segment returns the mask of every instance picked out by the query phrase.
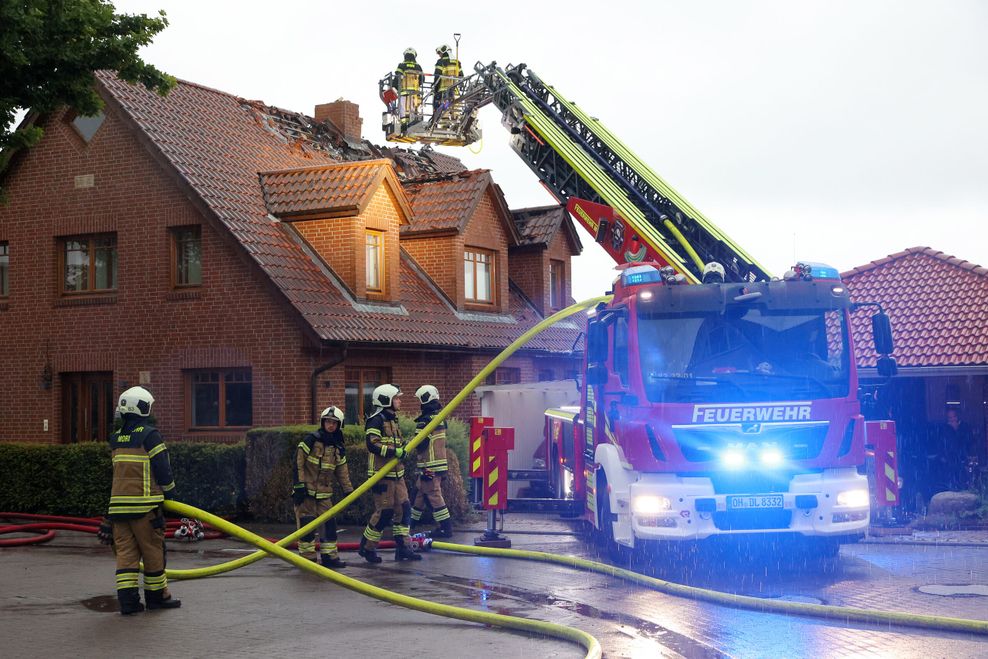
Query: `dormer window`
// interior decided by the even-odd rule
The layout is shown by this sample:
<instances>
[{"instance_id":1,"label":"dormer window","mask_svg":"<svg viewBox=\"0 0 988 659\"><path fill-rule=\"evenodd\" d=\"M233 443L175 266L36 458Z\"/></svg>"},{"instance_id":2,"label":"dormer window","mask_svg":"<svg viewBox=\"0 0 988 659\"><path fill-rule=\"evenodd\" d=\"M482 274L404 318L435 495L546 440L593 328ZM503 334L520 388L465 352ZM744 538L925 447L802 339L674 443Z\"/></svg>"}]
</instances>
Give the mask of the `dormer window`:
<instances>
[{"instance_id":1,"label":"dormer window","mask_svg":"<svg viewBox=\"0 0 988 659\"><path fill-rule=\"evenodd\" d=\"M367 230L365 235L366 269L366 292L380 294L384 292L385 277L384 272L384 231Z\"/></svg>"},{"instance_id":2,"label":"dormer window","mask_svg":"<svg viewBox=\"0 0 988 659\"><path fill-rule=\"evenodd\" d=\"M483 304L494 304L494 265L495 257L493 251L470 247L466 247L464 253L464 295L466 303Z\"/></svg>"},{"instance_id":3,"label":"dormer window","mask_svg":"<svg viewBox=\"0 0 988 659\"><path fill-rule=\"evenodd\" d=\"M98 111L97 114L90 116L75 114L69 123L81 138L88 144L102 125L105 119L105 115L102 111Z\"/></svg>"}]
</instances>

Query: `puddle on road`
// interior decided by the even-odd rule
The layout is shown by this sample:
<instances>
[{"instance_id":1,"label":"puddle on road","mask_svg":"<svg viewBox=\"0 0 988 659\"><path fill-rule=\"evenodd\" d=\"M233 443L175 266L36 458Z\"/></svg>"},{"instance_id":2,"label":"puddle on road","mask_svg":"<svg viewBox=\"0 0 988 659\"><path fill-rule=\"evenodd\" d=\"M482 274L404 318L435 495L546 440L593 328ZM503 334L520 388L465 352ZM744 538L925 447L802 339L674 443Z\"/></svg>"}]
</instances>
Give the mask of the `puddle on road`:
<instances>
[{"instance_id":1,"label":"puddle on road","mask_svg":"<svg viewBox=\"0 0 988 659\"><path fill-rule=\"evenodd\" d=\"M81 604L92 611L107 613L117 613L119 610L117 597L110 595L103 595L81 600Z\"/></svg>"},{"instance_id":2,"label":"puddle on road","mask_svg":"<svg viewBox=\"0 0 988 659\"><path fill-rule=\"evenodd\" d=\"M988 596L988 585L974 584L935 584L919 586L914 590L926 594L948 597L983 597Z\"/></svg>"}]
</instances>

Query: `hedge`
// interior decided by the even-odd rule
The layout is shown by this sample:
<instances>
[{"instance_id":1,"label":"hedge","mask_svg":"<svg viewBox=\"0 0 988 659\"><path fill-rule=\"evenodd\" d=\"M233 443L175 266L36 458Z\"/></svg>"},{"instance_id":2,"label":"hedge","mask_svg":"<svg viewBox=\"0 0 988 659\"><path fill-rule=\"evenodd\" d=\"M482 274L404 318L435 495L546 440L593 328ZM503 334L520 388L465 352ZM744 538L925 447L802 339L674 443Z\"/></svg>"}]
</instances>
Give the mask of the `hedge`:
<instances>
[{"instance_id":1,"label":"hedge","mask_svg":"<svg viewBox=\"0 0 988 659\"><path fill-rule=\"evenodd\" d=\"M102 441L65 445L43 444L0 444L0 511L79 516L99 516L105 513L109 499L112 476L109 445ZM243 444L189 444L174 442L167 446L176 481L176 499L216 514L231 515L240 511L245 503L243 482L245 451Z\"/></svg>"},{"instance_id":2,"label":"hedge","mask_svg":"<svg viewBox=\"0 0 988 659\"><path fill-rule=\"evenodd\" d=\"M245 491L250 512L259 519L280 522L295 521L290 496L292 481L292 464L296 447L305 435L316 430L318 426L285 426L253 429L247 433ZM447 433L447 442L450 473L443 483L443 493L453 519L462 520L470 510L466 495L464 472L467 461L468 431L465 423L451 419ZM365 481L368 455L362 425L348 425L343 430L351 482L356 487ZM372 497L368 492L339 515L338 520L346 524L363 525L373 511ZM414 486L417 475L414 465L414 458L406 458L406 481L411 499L415 496ZM399 417L402 435L409 439L415 436L415 423L408 417ZM338 486L334 496L334 502L343 498Z\"/></svg>"}]
</instances>

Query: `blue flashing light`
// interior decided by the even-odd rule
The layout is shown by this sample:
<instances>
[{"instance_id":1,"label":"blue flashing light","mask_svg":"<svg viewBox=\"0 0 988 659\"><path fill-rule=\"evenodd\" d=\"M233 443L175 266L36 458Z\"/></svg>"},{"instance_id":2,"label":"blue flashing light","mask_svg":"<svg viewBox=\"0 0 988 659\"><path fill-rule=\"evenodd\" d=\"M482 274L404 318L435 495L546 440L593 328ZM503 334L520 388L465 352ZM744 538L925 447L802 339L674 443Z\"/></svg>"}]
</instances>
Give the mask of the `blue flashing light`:
<instances>
[{"instance_id":1,"label":"blue flashing light","mask_svg":"<svg viewBox=\"0 0 988 659\"><path fill-rule=\"evenodd\" d=\"M827 264L812 262L803 262L810 267L810 274L813 279L834 280L840 281L840 275L837 269Z\"/></svg>"},{"instance_id":2,"label":"blue flashing light","mask_svg":"<svg viewBox=\"0 0 988 659\"><path fill-rule=\"evenodd\" d=\"M633 286L645 284L658 283L662 281L661 275L656 269L649 267L639 267L627 270L622 275L622 284L625 286Z\"/></svg>"}]
</instances>

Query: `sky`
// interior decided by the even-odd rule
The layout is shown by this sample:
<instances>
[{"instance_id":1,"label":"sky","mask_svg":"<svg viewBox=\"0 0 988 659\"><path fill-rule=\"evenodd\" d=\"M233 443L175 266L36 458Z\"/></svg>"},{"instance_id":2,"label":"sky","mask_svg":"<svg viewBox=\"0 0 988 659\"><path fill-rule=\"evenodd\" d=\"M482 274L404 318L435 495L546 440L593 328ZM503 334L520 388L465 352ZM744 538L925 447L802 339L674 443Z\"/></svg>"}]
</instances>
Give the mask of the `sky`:
<instances>
[{"instance_id":1,"label":"sky","mask_svg":"<svg viewBox=\"0 0 988 659\"><path fill-rule=\"evenodd\" d=\"M131 13L166 11L171 25L141 52L144 59L174 76L287 109L312 113L314 105L344 98L360 104L365 138L383 144L377 81L394 68L406 46L416 47L426 71L432 68L435 47L462 33L458 52L466 70L476 62L525 63L542 78L600 120L656 172L771 272L779 276L798 259L827 262L843 271L913 246L927 246L988 267L988 38L988 3L977 0L927 1L906 0L612 1L472 2L322 2L296 0L286 5L245 1L116 0L117 11ZM496 108L481 111L484 140L472 149L444 149L473 168L490 168L512 208L553 203L526 165L511 151ZM614 275L609 258L584 234L585 253L574 261L574 297L579 300L605 292Z\"/></svg>"}]
</instances>

